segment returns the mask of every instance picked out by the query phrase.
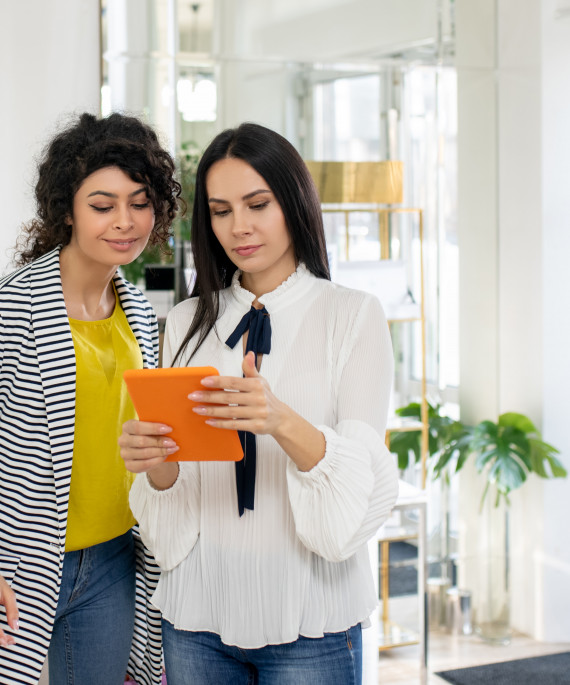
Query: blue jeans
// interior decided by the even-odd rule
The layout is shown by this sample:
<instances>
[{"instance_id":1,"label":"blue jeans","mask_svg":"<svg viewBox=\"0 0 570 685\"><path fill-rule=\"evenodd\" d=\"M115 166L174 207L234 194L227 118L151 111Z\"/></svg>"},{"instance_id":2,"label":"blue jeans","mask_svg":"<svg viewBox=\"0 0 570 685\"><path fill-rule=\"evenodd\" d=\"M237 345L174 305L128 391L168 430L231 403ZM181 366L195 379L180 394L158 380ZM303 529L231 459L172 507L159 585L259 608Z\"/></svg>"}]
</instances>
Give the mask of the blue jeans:
<instances>
[{"instance_id":1,"label":"blue jeans","mask_svg":"<svg viewBox=\"0 0 570 685\"><path fill-rule=\"evenodd\" d=\"M216 633L176 630L172 624L163 619L163 641L167 681L168 685L266 685L361 685L362 675L362 643L361 628L359 624L346 631L326 634L321 638L306 638L301 636L293 643L270 645L256 649L244 649L225 645Z\"/></svg>"},{"instance_id":2,"label":"blue jeans","mask_svg":"<svg viewBox=\"0 0 570 685\"><path fill-rule=\"evenodd\" d=\"M65 553L60 592L48 657L50 683L57 685L122 685L126 674L134 627L135 593L135 554L132 533L128 532L114 539L82 550Z\"/></svg>"}]
</instances>

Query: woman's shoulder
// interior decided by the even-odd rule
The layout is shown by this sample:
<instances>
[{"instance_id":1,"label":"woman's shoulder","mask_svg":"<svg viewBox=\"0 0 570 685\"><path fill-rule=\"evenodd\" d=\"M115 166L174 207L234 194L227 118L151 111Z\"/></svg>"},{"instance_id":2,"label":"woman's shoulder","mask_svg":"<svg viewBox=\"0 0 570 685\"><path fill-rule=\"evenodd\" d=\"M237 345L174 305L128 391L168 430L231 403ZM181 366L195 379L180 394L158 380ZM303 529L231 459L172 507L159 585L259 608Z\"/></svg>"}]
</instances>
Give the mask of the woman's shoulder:
<instances>
[{"instance_id":1,"label":"woman's shoulder","mask_svg":"<svg viewBox=\"0 0 570 685\"><path fill-rule=\"evenodd\" d=\"M166 331L173 340L177 341L181 341L186 334L194 318L198 302L198 297L193 297L182 301L175 305L168 313L166 319Z\"/></svg>"},{"instance_id":2,"label":"woman's shoulder","mask_svg":"<svg viewBox=\"0 0 570 685\"><path fill-rule=\"evenodd\" d=\"M5 291L12 288L18 288L25 284L29 284L31 268L30 263L3 276L0 280L0 291Z\"/></svg>"},{"instance_id":3,"label":"woman's shoulder","mask_svg":"<svg viewBox=\"0 0 570 685\"><path fill-rule=\"evenodd\" d=\"M199 303L199 296L193 296L181 301L172 308L168 314L168 318L175 322L182 321L187 322L193 319ZM218 318L225 312L231 299L231 288L228 287L220 290L218 294L219 298L219 309Z\"/></svg>"},{"instance_id":4,"label":"woman's shoulder","mask_svg":"<svg viewBox=\"0 0 570 685\"><path fill-rule=\"evenodd\" d=\"M28 287L32 281L42 281L47 283L51 277L59 276L59 247L34 260L20 267L0 278L0 290L18 289L24 287Z\"/></svg>"},{"instance_id":5,"label":"woman's shoulder","mask_svg":"<svg viewBox=\"0 0 570 685\"><path fill-rule=\"evenodd\" d=\"M376 309L377 308L382 309L380 302L374 294L368 292L347 287L331 281L318 280L324 284L322 288L324 297L328 298L331 305L343 310L347 308L351 310L363 307Z\"/></svg>"},{"instance_id":6,"label":"woman's shoulder","mask_svg":"<svg viewBox=\"0 0 570 685\"><path fill-rule=\"evenodd\" d=\"M176 304L169 312L167 318L172 321L191 320L193 319L198 303L199 297L190 297Z\"/></svg>"}]
</instances>

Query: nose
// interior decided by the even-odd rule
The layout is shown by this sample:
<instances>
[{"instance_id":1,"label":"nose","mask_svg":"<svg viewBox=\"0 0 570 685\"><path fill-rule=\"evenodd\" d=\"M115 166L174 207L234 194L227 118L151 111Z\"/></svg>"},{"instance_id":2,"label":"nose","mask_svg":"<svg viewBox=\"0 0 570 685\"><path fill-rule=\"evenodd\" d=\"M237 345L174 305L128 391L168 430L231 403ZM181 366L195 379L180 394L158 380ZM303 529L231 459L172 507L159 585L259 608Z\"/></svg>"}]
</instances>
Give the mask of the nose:
<instances>
[{"instance_id":1,"label":"nose","mask_svg":"<svg viewBox=\"0 0 570 685\"><path fill-rule=\"evenodd\" d=\"M236 237L248 235L252 232L252 228L250 223L247 218L245 211L241 210L234 209L233 213L232 234Z\"/></svg>"},{"instance_id":2,"label":"nose","mask_svg":"<svg viewBox=\"0 0 570 685\"><path fill-rule=\"evenodd\" d=\"M115 221L115 228L119 230L124 231L128 230L132 228L134 224L131 211L128 206L119 206L116 214Z\"/></svg>"}]
</instances>

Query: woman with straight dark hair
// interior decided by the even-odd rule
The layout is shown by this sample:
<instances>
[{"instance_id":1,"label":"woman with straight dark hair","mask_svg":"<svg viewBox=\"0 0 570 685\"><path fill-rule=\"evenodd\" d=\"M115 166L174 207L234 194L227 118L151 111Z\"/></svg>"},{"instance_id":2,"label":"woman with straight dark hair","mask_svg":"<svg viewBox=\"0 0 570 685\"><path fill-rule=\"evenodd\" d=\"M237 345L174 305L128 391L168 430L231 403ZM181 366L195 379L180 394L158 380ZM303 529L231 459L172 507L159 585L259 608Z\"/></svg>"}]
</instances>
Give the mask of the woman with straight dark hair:
<instances>
[{"instance_id":1,"label":"woman with straight dark hair","mask_svg":"<svg viewBox=\"0 0 570 685\"><path fill-rule=\"evenodd\" d=\"M128 672L141 685L161 683L162 661L159 612L149 603L159 572L139 536L127 498L133 478L120 458L117 441L123 423L136 415L122 379L123 370L158 365L158 324L152 308L141 292L121 277L117 268L136 259L149 241L160 245L168 239L180 196L173 159L161 145L154 130L137 118L115 113L103 119L87 113L74 118L49 141L39 164L36 188L37 214L24 229L17 254L18 270L0 280L0 574L0 603L5 605L6 619L0 615L0 684L37 683L47 654L51 685L122 685Z\"/></svg>"},{"instance_id":2,"label":"woman with straight dark hair","mask_svg":"<svg viewBox=\"0 0 570 685\"><path fill-rule=\"evenodd\" d=\"M203 390L188 395L194 411L218 430L238 430L245 456L240 462L164 462L178 451L166 423L128 421L119 442L128 469L138 473L129 498L144 539L163 571L153 601L162 611L166 671L169 685L254 682L264 685L358 685L361 681L361 630L377 602L366 543L389 514L397 494L396 467L384 443L393 362L389 332L380 303L371 295L331 284L318 194L305 164L288 140L265 127L248 123L219 134L207 148L198 167L192 229L196 279L192 297L174 308L168 317L164 351L165 364L217 367L221 375L203 379Z\"/></svg>"}]
</instances>

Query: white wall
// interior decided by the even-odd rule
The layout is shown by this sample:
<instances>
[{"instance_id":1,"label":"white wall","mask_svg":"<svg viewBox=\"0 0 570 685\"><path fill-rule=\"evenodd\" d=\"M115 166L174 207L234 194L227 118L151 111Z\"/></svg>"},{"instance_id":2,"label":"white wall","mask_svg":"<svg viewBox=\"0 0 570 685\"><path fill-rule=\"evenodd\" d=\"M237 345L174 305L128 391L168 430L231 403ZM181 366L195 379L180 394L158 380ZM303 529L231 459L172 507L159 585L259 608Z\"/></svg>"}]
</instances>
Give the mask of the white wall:
<instances>
[{"instance_id":1,"label":"white wall","mask_svg":"<svg viewBox=\"0 0 570 685\"><path fill-rule=\"evenodd\" d=\"M541 323L543 346L543 426L545 438L560 448L565 466L570 471L569 393L570 379L570 271L568 263L570 252L570 108L570 21L568 3L545 0L541 4L541 39L542 47L541 80L542 156L541 160L542 192L541 222L543 229L543 249L542 254L543 288L542 296L543 318ZM538 618L538 633L548 640L568 639L570 632L570 548L566 541L570 513L569 482L563 481L549 486L544 502L543 517L544 538L541 552L543 609ZM566 14L558 19L555 7L566 5Z\"/></svg>"},{"instance_id":2,"label":"white wall","mask_svg":"<svg viewBox=\"0 0 570 685\"><path fill-rule=\"evenodd\" d=\"M15 242L21 223L33 217L34 159L53 131L56 123L65 113L86 111L97 112L99 107L99 0L26 0L26 2L1 2L0 7L0 25L2 32L0 43L0 89L1 109L0 148L2 152L0 163L0 201L4 211L3 228L0 234L0 274L9 269L10 251Z\"/></svg>"},{"instance_id":3,"label":"white wall","mask_svg":"<svg viewBox=\"0 0 570 685\"><path fill-rule=\"evenodd\" d=\"M570 99L564 85L570 80L570 19L555 19L555 0L526 0L523 10L518 0L458 0L457 5L459 198L461 410L463 420L473 423L509 410L525 413L543 430L544 438L562 450L561 460L570 467L570 437L567 430L567 390L570 385L570 364L566 350L570 344L570 272L565 261L570 247L570 165L570 138L567 123L570 119ZM566 522L570 517L568 482L543 482L533 476L512 498L511 539L512 620L515 627L540 639L567 640L570 632L570 551L565 543ZM461 484L462 533L467 544L476 535L477 519L474 480L481 477L466 471Z\"/></svg>"}]
</instances>

